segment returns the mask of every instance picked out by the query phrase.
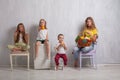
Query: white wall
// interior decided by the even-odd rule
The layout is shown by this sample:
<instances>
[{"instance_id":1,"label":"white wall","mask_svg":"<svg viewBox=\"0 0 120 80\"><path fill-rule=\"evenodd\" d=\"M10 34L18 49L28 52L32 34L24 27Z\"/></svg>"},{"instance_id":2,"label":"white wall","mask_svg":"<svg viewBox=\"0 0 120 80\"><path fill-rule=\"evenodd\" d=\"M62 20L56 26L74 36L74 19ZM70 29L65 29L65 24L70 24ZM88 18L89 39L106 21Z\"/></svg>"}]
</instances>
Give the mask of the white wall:
<instances>
[{"instance_id":1,"label":"white wall","mask_svg":"<svg viewBox=\"0 0 120 80\"><path fill-rule=\"evenodd\" d=\"M31 50L30 48L31 56L31 64L33 64L33 57L32 59L33 53L33 44L35 40L37 34L36 30L38 26L39 20L42 18L46 19L47 23L47 26L49 30L49 36L51 47L53 48L54 45L57 40L57 35L62 32L65 36L65 40L68 44L69 51L68 49L69 66L70 65L72 65L73 61L73 57L71 53L72 49L75 45L75 44L74 40L83 24L86 17L91 16L94 18L96 25L99 31L99 41L98 45L97 54L98 63L120 63L120 46L119 48L120 40L119 34L120 24L119 25L120 17L120 10L119 12L120 4L120 0L0 0L0 65L9 65L9 50L7 49L7 45L13 43L13 34L15 30L18 23L23 22L25 26L26 30L30 35L30 40ZM24 58L20 58L22 59L22 63L24 62L25 64ZM51 51L53 55L54 54L52 48Z\"/></svg>"}]
</instances>

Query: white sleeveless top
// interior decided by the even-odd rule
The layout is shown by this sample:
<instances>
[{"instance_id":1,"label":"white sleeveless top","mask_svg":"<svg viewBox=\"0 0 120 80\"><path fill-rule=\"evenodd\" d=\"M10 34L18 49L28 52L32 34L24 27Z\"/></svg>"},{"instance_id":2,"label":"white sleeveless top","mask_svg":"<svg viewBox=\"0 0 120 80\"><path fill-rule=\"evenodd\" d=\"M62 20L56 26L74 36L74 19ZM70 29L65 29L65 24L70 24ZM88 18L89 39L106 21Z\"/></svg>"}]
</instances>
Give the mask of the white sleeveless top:
<instances>
[{"instance_id":1,"label":"white sleeveless top","mask_svg":"<svg viewBox=\"0 0 120 80\"><path fill-rule=\"evenodd\" d=\"M23 42L22 36L23 37L21 33L19 37L19 42Z\"/></svg>"},{"instance_id":2,"label":"white sleeveless top","mask_svg":"<svg viewBox=\"0 0 120 80\"><path fill-rule=\"evenodd\" d=\"M57 53L62 54L66 54L66 49L65 51L64 47L59 47L59 50L58 48ZM60 44L59 41L56 45L57 48ZM65 44L66 46L66 43Z\"/></svg>"},{"instance_id":3,"label":"white sleeveless top","mask_svg":"<svg viewBox=\"0 0 120 80\"><path fill-rule=\"evenodd\" d=\"M43 29L45 30L41 30L38 32L37 39L38 40L45 40L48 32L47 29Z\"/></svg>"}]
</instances>

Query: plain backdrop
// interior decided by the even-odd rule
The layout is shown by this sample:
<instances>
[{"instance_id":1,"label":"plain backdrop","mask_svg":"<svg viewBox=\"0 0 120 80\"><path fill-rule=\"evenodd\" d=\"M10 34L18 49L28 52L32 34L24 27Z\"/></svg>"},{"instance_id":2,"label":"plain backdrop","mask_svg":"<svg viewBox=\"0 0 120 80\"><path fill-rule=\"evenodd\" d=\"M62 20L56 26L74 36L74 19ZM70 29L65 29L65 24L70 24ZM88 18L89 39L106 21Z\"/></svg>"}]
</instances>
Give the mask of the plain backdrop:
<instances>
[{"instance_id":1,"label":"plain backdrop","mask_svg":"<svg viewBox=\"0 0 120 80\"><path fill-rule=\"evenodd\" d=\"M31 45L30 54L31 58L30 61L31 65L33 65L33 61L34 49L33 44L35 43L37 34L37 29L39 22L40 19L43 18L47 21L47 26L49 33L49 37L51 49L51 52L52 56L55 55L54 50L53 48L57 41L57 35L60 33L64 34L65 38L65 42L66 42L69 49L68 49L67 53L68 59L68 63L69 65L73 65L73 61L74 61L72 53L73 48L76 46L74 41L81 28L84 26L84 22L87 17L89 16L93 17L94 20L98 30L99 30L99 36L97 48L97 60L98 64L99 64L120 63L120 46L119 48L120 42L119 32L120 28L120 9L119 11L120 5L120 0L0 0L0 65L8 65L10 64L9 57L10 52L7 47L8 44L13 44L13 36L14 32L16 29L17 24L21 22L24 23L26 30L27 34L28 32L30 36L30 47ZM18 57L17 61L18 59L19 64L24 64L26 63L26 59L22 57Z\"/></svg>"}]
</instances>

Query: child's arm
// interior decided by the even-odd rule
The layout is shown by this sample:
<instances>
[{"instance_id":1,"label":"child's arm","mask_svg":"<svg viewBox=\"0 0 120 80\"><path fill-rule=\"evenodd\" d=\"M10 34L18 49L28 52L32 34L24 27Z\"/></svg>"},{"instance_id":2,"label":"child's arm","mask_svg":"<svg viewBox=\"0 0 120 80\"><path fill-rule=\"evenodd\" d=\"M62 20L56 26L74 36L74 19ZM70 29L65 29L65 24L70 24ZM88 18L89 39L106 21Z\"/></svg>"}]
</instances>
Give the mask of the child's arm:
<instances>
[{"instance_id":1,"label":"child's arm","mask_svg":"<svg viewBox=\"0 0 120 80\"><path fill-rule=\"evenodd\" d=\"M60 46L58 46L60 45L56 46L56 50L58 51Z\"/></svg>"},{"instance_id":2,"label":"child's arm","mask_svg":"<svg viewBox=\"0 0 120 80\"><path fill-rule=\"evenodd\" d=\"M61 43L59 43L56 47L56 48L58 51L60 47L63 47L66 51L67 49L67 47L65 43L63 42Z\"/></svg>"},{"instance_id":3,"label":"child's arm","mask_svg":"<svg viewBox=\"0 0 120 80\"><path fill-rule=\"evenodd\" d=\"M76 44L77 43L80 37L79 35L78 35L75 40Z\"/></svg>"},{"instance_id":4,"label":"child's arm","mask_svg":"<svg viewBox=\"0 0 120 80\"><path fill-rule=\"evenodd\" d=\"M46 33L46 37L45 41L49 41L48 36L48 31L46 30L47 35Z\"/></svg>"},{"instance_id":5,"label":"child's arm","mask_svg":"<svg viewBox=\"0 0 120 80\"><path fill-rule=\"evenodd\" d=\"M29 35L27 33L25 39L27 43L28 45L29 43Z\"/></svg>"},{"instance_id":6,"label":"child's arm","mask_svg":"<svg viewBox=\"0 0 120 80\"><path fill-rule=\"evenodd\" d=\"M63 43L63 46L66 51L67 49L67 47L65 43Z\"/></svg>"},{"instance_id":7,"label":"child's arm","mask_svg":"<svg viewBox=\"0 0 120 80\"><path fill-rule=\"evenodd\" d=\"M56 46L56 50L59 50L59 47L61 47L61 44L57 44Z\"/></svg>"},{"instance_id":8,"label":"child's arm","mask_svg":"<svg viewBox=\"0 0 120 80\"><path fill-rule=\"evenodd\" d=\"M98 37L98 35L96 33L92 38L93 42L97 42L96 41Z\"/></svg>"},{"instance_id":9,"label":"child's arm","mask_svg":"<svg viewBox=\"0 0 120 80\"><path fill-rule=\"evenodd\" d=\"M48 34L47 32L46 39L48 42Z\"/></svg>"},{"instance_id":10,"label":"child's arm","mask_svg":"<svg viewBox=\"0 0 120 80\"><path fill-rule=\"evenodd\" d=\"M38 31L40 31L40 25L38 28Z\"/></svg>"},{"instance_id":11,"label":"child's arm","mask_svg":"<svg viewBox=\"0 0 120 80\"><path fill-rule=\"evenodd\" d=\"M17 39L17 35L18 33L17 30L14 34L14 44Z\"/></svg>"}]
</instances>

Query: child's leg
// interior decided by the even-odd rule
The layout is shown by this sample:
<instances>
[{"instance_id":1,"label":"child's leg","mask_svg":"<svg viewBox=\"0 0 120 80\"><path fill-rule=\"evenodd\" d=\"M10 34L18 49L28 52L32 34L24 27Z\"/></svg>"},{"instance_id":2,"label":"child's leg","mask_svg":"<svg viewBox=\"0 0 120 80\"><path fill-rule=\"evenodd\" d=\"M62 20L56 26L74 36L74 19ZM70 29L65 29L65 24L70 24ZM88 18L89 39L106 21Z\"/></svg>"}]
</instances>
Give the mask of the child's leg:
<instances>
[{"instance_id":1,"label":"child's leg","mask_svg":"<svg viewBox=\"0 0 120 80\"><path fill-rule=\"evenodd\" d=\"M21 43L20 42L22 50L25 51L29 49L30 47L30 45L29 44Z\"/></svg>"},{"instance_id":2,"label":"child's leg","mask_svg":"<svg viewBox=\"0 0 120 80\"><path fill-rule=\"evenodd\" d=\"M73 51L74 61L74 67L77 67L78 65L79 55L80 49L77 47L75 47Z\"/></svg>"},{"instance_id":3,"label":"child's leg","mask_svg":"<svg viewBox=\"0 0 120 80\"><path fill-rule=\"evenodd\" d=\"M57 71L58 69L59 61L60 55L57 53L55 57L56 69Z\"/></svg>"},{"instance_id":4,"label":"child's leg","mask_svg":"<svg viewBox=\"0 0 120 80\"><path fill-rule=\"evenodd\" d=\"M78 59L75 59L74 63L74 67L78 67Z\"/></svg>"},{"instance_id":5,"label":"child's leg","mask_svg":"<svg viewBox=\"0 0 120 80\"><path fill-rule=\"evenodd\" d=\"M8 48L13 51L20 51L22 49L14 45L8 45Z\"/></svg>"},{"instance_id":6,"label":"child's leg","mask_svg":"<svg viewBox=\"0 0 120 80\"><path fill-rule=\"evenodd\" d=\"M15 45L8 45L8 49L13 50L15 47Z\"/></svg>"},{"instance_id":7,"label":"child's leg","mask_svg":"<svg viewBox=\"0 0 120 80\"><path fill-rule=\"evenodd\" d=\"M60 57L62 57L64 62L64 66L68 65L67 64L67 58L66 54L62 54L62 56Z\"/></svg>"},{"instance_id":8,"label":"child's leg","mask_svg":"<svg viewBox=\"0 0 120 80\"><path fill-rule=\"evenodd\" d=\"M35 45L35 57L39 56L38 55L38 50L41 43L40 41L37 41Z\"/></svg>"},{"instance_id":9,"label":"child's leg","mask_svg":"<svg viewBox=\"0 0 120 80\"><path fill-rule=\"evenodd\" d=\"M30 47L30 45L23 43L22 42L21 48L24 52L25 51L29 49Z\"/></svg>"},{"instance_id":10,"label":"child's leg","mask_svg":"<svg viewBox=\"0 0 120 80\"><path fill-rule=\"evenodd\" d=\"M45 44L47 52L47 56L49 60L50 58L50 46L48 41L46 40L45 39Z\"/></svg>"}]
</instances>

